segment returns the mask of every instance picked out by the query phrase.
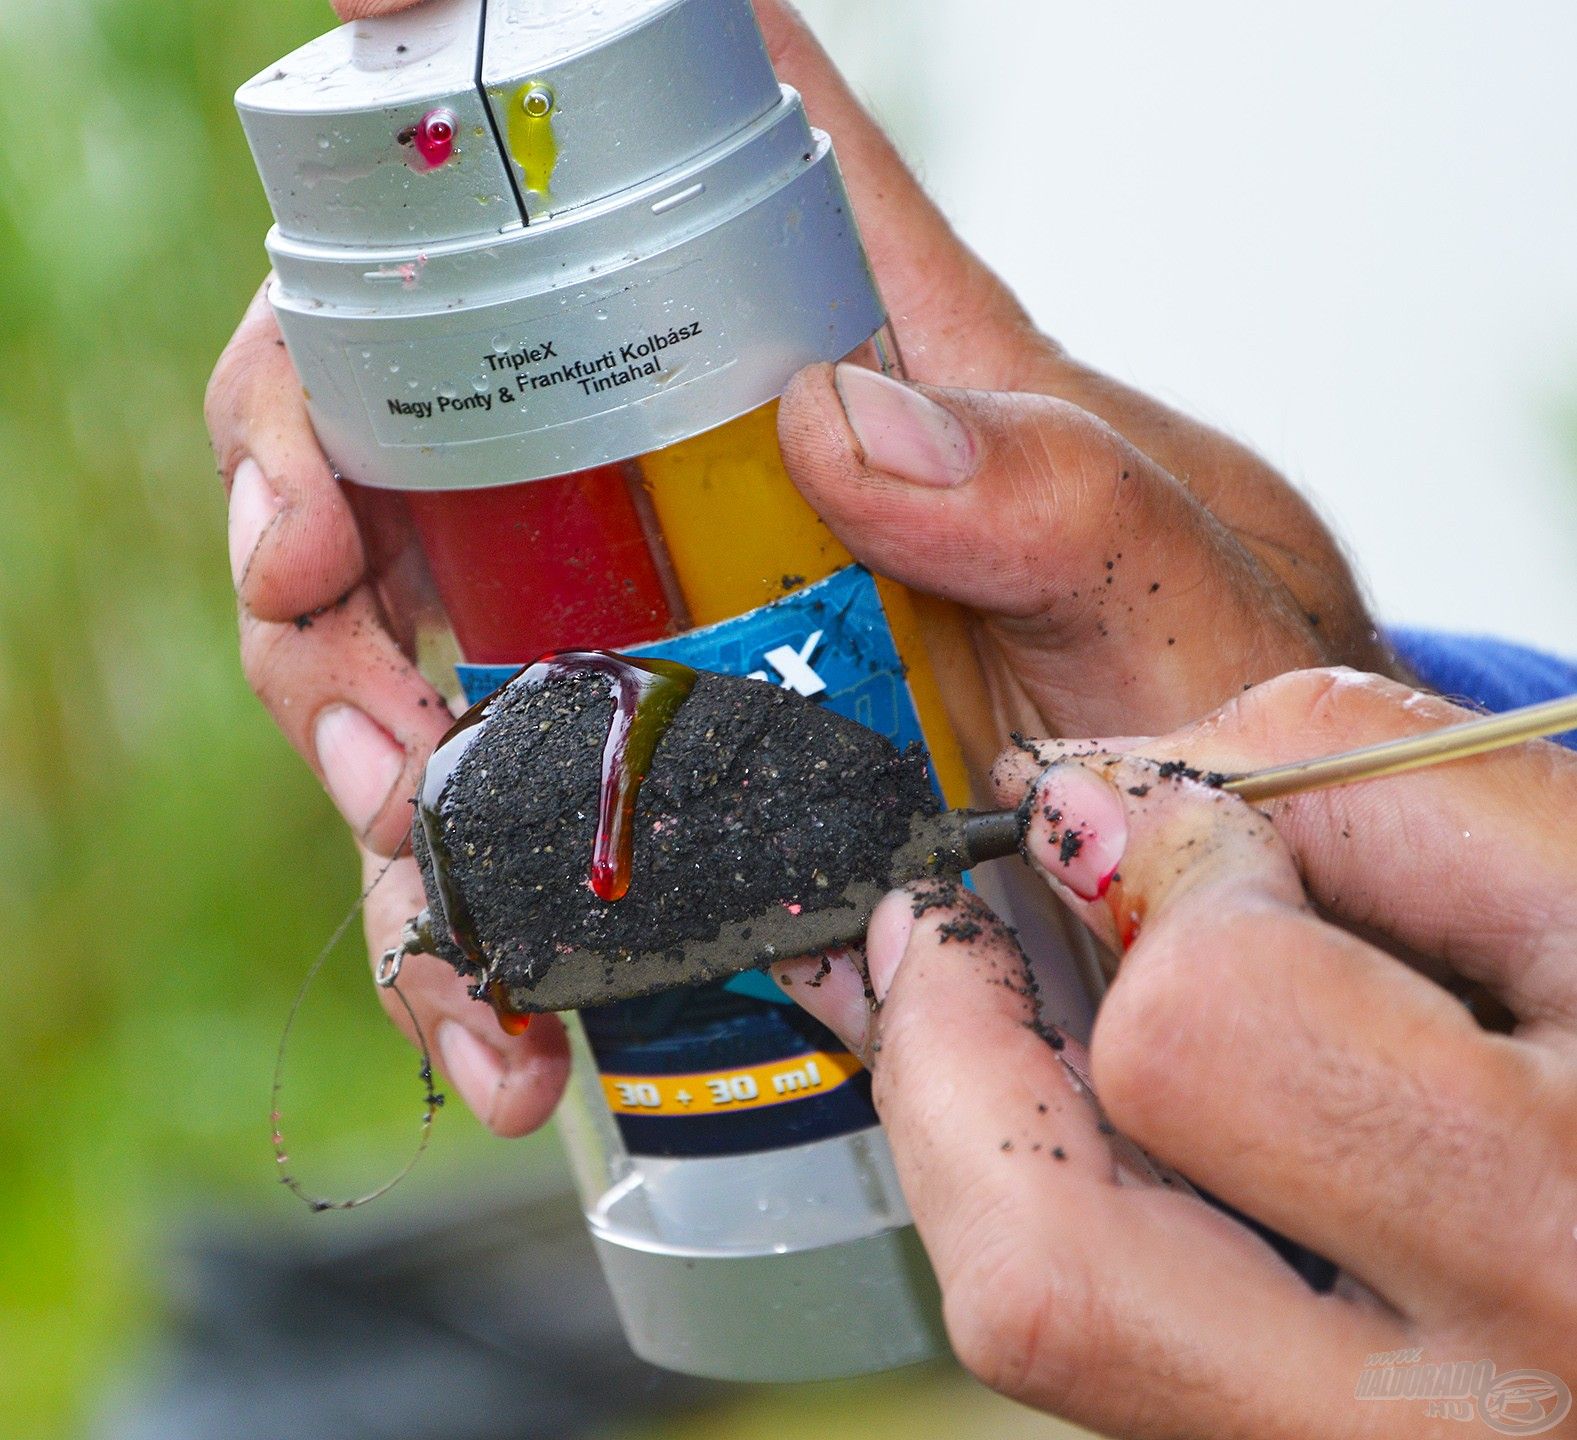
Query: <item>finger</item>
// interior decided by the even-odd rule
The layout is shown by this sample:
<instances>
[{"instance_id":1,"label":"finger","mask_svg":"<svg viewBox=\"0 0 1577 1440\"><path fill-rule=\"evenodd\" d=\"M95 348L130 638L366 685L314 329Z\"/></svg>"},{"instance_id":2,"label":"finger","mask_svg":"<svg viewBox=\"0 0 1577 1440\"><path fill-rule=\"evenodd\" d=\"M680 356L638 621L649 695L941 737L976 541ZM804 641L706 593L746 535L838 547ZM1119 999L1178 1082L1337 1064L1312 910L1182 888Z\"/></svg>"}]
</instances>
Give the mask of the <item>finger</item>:
<instances>
[{"instance_id":1,"label":"finger","mask_svg":"<svg viewBox=\"0 0 1577 1440\"><path fill-rule=\"evenodd\" d=\"M566 1086L571 1061L564 1027L556 1015L535 1016L524 1035L506 1034L489 1005L473 999L463 978L439 958L424 955L406 957L397 982L417 1019L435 1062L450 1084L485 1126L499 1136L518 1137L540 1128L552 1114ZM414 859L396 860L368 897L365 920L370 952L375 959L400 943L404 924L426 907L421 877ZM379 997L387 1013L414 1044L418 1041L406 1012L392 993L379 987ZM369 885L388 862L363 849L363 870Z\"/></svg>"},{"instance_id":2,"label":"finger","mask_svg":"<svg viewBox=\"0 0 1577 1440\"><path fill-rule=\"evenodd\" d=\"M1554 1212L1535 1193L1573 1169L1558 1140L1577 1124L1577 1097L1569 1077L1530 1048L1483 1032L1456 999L1383 953L1317 918L1306 902L1292 856L1266 819L1230 796L1136 759L1110 757L1054 766L1038 782L1027 804L1026 852L1109 942L1129 948L1097 1019L1091 1050L1095 1084L1118 1127L1217 1196L1335 1261L1410 1315L1440 1314L1470 1293L1484 1300L1522 1292L1534 1303L1571 1282L1531 1255L1526 1230L1503 1217Z\"/></svg>"},{"instance_id":3,"label":"finger","mask_svg":"<svg viewBox=\"0 0 1577 1440\"><path fill-rule=\"evenodd\" d=\"M366 563L353 514L312 431L301 389L266 297L266 287L257 294L212 374L205 400L205 413L216 457L231 496L230 543L233 577L242 606L262 620L286 621L334 603L361 580Z\"/></svg>"},{"instance_id":4,"label":"finger","mask_svg":"<svg viewBox=\"0 0 1577 1440\"><path fill-rule=\"evenodd\" d=\"M1577 942L1577 833L1569 819L1577 810L1577 756L1553 744L1541 742L1429 770L1294 796L1264 805L1294 854L1313 898L1344 921L1384 934L1412 951L1443 960L1460 974L1493 990L1519 1018L1571 1033L1577 1026L1577 973L1569 961ZM1209 719L1166 738L1111 745L1208 771L1241 772L1361 747L1462 722L1472 717L1454 705L1387 680L1346 671L1311 671L1281 677L1244 694ZM996 770L999 797L1016 802L1042 762L1032 754L1005 755Z\"/></svg>"},{"instance_id":5,"label":"finger","mask_svg":"<svg viewBox=\"0 0 1577 1440\"><path fill-rule=\"evenodd\" d=\"M770 971L785 993L835 1033L852 1053L868 1065L871 1015L870 994L862 947L841 947L822 956L799 957L774 963Z\"/></svg>"},{"instance_id":6,"label":"finger","mask_svg":"<svg viewBox=\"0 0 1577 1440\"><path fill-rule=\"evenodd\" d=\"M422 0L332 0L334 10L341 20L346 22L389 14L415 7Z\"/></svg>"},{"instance_id":7,"label":"finger","mask_svg":"<svg viewBox=\"0 0 1577 1440\"><path fill-rule=\"evenodd\" d=\"M1079 734L1126 728L1165 729L1202 712L1245 683L1321 657L1320 642L1303 615L1226 531L1172 478L1103 423L1066 403L1040 396L921 390L851 366L822 366L796 376L785 402L779 429L790 474L812 505L856 557L880 573L986 613L991 632L1042 714Z\"/></svg>"},{"instance_id":8,"label":"finger","mask_svg":"<svg viewBox=\"0 0 1577 1440\"><path fill-rule=\"evenodd\" d=\"M428 753L451 723L447 710L388 630L364 573L365 554L353 511L321 452L307 416L301 393L265 296L260 292L216 368L206 399L207 418L222 472L231 482L230 548L239 601L243 668L253 689L325 785L356 835L381 854L392 854L409 832L408 802Z\"/></svg>"},{"instance_id":9,"label":"finger","mask_svg":"<svg viewBox=\"0 0 1577 1440\"><path fill-rule=\"evenodd\" d=\"M1320 618L1331 658L1380 669L1394 662L1369 626L1364 605L1344 558L1310 506L1248 447L1079 362L1038 332L1008 288L961 242L791 7L780 0L757 0L757 8L774 62L783 78L802 92L812 121L832 134L879 283L892 315L912 378L931 384L1034 391L1062 398L1099 417L1194 493L1293 594L1304 612Z\"/></svg>"},{"instance_id":10,"label":"finger","mask_svg":"<svg viewBox=\"0 0 1577 1440\"><path fill-rule=\"evenodd\" d=\"M267 623L244 611L241 618L241 655L247 678L288 739L312 766L352 830L370 848L384 856L394 854L410 835L411 802L431 750L453 722L446 707L382 625L378 605L364 585L328 609L299 623Z\"/></svg>"},{"instance_id":11,"label":"finger","mask_svg":"<svg viewBox=\"0 0 1577 1440\"><path fill-rule=\"evenodd\" d=\"M1366 1350L1394 1344L1392 1319L1314 1297L1259 1239L1191 1196L1157 1188L1120 1188L1100 1121L1061 1063L1056 1034L1041 1026L1018 946L991 913L961 890L924 889L888 897L873 920L869 945L873 988L882 997L874 1091L912 1211L940 1280L951 1338L963 1361L989 1384L1017 1398L1107 1432L1135 1436L1287 1434L1272 1418L1307 1413L1329 1420L1332 1397L1351 1392L1350 1375ZM1265 1354L1279 1356L1274 1380L1262 1367Z\"/></svg>"}]
</instances>

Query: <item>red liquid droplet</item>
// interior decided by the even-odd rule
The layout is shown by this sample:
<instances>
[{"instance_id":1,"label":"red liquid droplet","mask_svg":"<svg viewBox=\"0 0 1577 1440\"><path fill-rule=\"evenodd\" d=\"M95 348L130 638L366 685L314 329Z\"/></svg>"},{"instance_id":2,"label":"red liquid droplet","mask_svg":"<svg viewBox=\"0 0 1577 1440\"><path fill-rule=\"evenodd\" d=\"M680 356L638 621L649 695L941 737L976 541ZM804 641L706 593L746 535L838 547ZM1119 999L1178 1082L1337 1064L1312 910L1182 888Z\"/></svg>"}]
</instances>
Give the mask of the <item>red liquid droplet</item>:
<instances>
[{"instance_id":1,"label":"red liquid droplet","mask_svg":"<svg viewBox=\"0 0 1577 1440\"><path fill-rule=\"evenodd\" d=\"M532 1013L516 1010L511 1004L507 989L500 981L492 981L485 987L485 998L494 1011L501 1029L510 1035L517 1036L526 1033L531 1023Z\"/></svg>"},{"instance_id":2,"label":"red liquid droplet","mask_svg":"<svg viewBox=\"0 0 1577 1440\"><path fill-rule=\"evenodd\" d=\"M1143 924L1145 909L1142 899L1130 902L1126 896L1122 885L1115 873L1110 877L1103 895L1115 923L1119 945L1125 954L1138 938Z\"/></svg>"},{"instance_id":3,"label":"red liquid droplet","mask_svg":"<svg viewBox=\"0 0 1577 1440\"><path fill-rule=\"evenodd\" d=\"M453 113L446 109L436 109L423 116L416 126L412 137L417 150L429 167L435 168L445 163L452 156L456 129L456 122Z\"/></svg>"},{"instance_id":4,"label":"red liquid droplet","mask_svg":"<svg viewBox=\"0 0 1577 1440\"><path fill-rule=\"evenodd\" d=\"M598 818L588 876L593 893L607 902L621 900L630 888L633 853L633 817L638 795L658 745L698 677L696 671L675 662L627 657L600 651L568 651L550 655L518 673L506 685L462 716L437 748L427 766L417 806L431 858L442 917L454 943L474 966L485 972L488 966L478 931L454 879L453 862L440 809L445 790L469 748L483 732L494 704L503 694L520 686L536 691L551 681L598 674L609 682L614 706L601 759Z\"/></svg>"},{"instance_id":5,"label":"red liquid droplet","mask_svg":"<svg viewBox=\"0 0 1577 1440\"><path fill-rule=\"evenodd\" d=\"M697 678L695 671L673 662L628 659L599 652L571 652L546 661L560 675L598 671L611 679L614 708L602 756L598 821L588 879L593 892L603 901L616 902L627 894L631 880L633 853L633 818L638 795L660 741Z\"/></svg>"}]
</instances>

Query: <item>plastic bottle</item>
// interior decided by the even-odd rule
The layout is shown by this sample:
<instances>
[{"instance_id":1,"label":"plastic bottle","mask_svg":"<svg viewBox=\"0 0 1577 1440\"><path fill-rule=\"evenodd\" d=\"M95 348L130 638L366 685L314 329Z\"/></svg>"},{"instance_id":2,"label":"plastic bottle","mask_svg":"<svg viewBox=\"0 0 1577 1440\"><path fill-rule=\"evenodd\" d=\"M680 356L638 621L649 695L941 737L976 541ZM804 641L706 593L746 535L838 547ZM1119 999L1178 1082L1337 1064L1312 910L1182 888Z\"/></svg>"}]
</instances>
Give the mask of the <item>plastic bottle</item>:
<instances>
[{"instance_id":1,"label":"plastic bottle","mask_svg":"<svg viewBox=\"0 0 1577 1440\"><path fill-rule=\"evenodd\" d=\"M827 138L809 128L798 96L774 77L748 0L435 0L403 15L349 25L306 46L241 87L237 101L274 213L272 299L324 446L353 496L391 620L438 682L475 700L548 649L619 648L794 687L906 743L923 739L945 800L970 802L963 738L977 757L1000 745L960 617L858 567L787 479L776 445L776 398L799 367L849 357L894 371L899 359ZM829 1378L914 1362L943 1348L937 1297L857 1060L760 974L586 1013L573 1029L577 1074L561 1122L595 1242L632 1344L645 1358L689 1373L747 1380ZM1068 974L1051 980L1058 1018L1078 1025L1084 999Z\"/></svg>"}]
</instances>

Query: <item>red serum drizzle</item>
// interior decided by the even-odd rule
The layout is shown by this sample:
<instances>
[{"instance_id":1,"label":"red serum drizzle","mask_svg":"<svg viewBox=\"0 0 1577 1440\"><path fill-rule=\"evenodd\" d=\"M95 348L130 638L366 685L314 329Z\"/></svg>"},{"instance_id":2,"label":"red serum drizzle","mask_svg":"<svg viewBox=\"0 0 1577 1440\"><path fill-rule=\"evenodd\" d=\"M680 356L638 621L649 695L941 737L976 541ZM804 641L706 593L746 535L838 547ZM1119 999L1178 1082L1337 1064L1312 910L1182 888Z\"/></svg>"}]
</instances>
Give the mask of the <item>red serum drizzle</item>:
<instances>
[{"instance_id":1,"label":"red serum drizzle","mask_svg":"<svg viewBox=\"0 0 1577 1440\"><path fill-rule=\"evenodd\" d=\"M602 755L598 822L588 876L591 889L602 900L615 903L627 894L631 881L633 846L633 818L638 796L661 738L666 734L680 705L690 694L698 678L696 671L675 662L627 658L599 652L573 652L551 658L549 665L564 666L556 674L601 673L610 680L615 705Z\"/></svg>"},{"instance_id":2,"label":"red serum drizzle","mask_svg":"<svg viewBox=\"0 0 1577 1440\"><path fill-rule=\"evenodd\" d=\"M445 107L427 112L413 128L411 138L418 152L429 168L436 168L447 162L453 154L457 123L455 115Z\"/></svg>"},{"instance_id":3,"label":"red serum drizzle","mask_svg":"<svg viewBox=\"0 0 1577 1440\"><path fill-rule=\"evenodd\" d=\"M629 657L601 651L568 651L552 654L516 674L506 685L462 716L436 749L426 769L417 808L431 857L435 884L443 913L440 918L458 949L480 971L489 968L478 929L454 877L453 857L446 840L439 806L461 761L483 732L498 698L520 687L533 692L552 682L588 675L598 675L608 682L614 706L601 759L598 820L587 880L595 895L609 903L622 899L630 888L634 837L633 818L638 795L657 747L698 678L696 671L675 662ZM507 1030L510 1026L491 986L486 997L494 1003Z\"/></svg>"}]
</instances>

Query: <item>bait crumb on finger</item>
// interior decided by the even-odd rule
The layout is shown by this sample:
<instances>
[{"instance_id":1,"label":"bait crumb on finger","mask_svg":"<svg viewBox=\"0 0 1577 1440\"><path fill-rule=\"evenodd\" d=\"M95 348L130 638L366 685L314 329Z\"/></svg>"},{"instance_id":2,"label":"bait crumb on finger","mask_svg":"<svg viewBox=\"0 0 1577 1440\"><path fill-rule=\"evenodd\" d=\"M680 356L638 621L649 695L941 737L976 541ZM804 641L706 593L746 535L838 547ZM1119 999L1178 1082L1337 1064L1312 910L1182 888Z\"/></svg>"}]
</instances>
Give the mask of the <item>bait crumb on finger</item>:
<instances>
[{"instance_id":1,"label":"bait crumb on finger","mask_svg":"<svg viewBox=\"0 0 1577 1440\"><path fill-rule=\"evenodd\" d=\"M938 935L942 944L978 939L983 932L983 927L976 921L967 917L945 921L938 928Z\"/></svg>"},{"instance_id":2,"label":"bait crumb on finger","mask_svg":"<svg viewBox=\"0 0 1577 1440\"><path fill-rule=\"evenodd\" d=\"M1159 777L1163 780L1183 779L1195 782L1213 789L1220 789L1229 777L1222 772L1214 771L1204 772L1182 760L1171 760L1162 763L1158 771Z\"/></svg>"}]
</instances>

